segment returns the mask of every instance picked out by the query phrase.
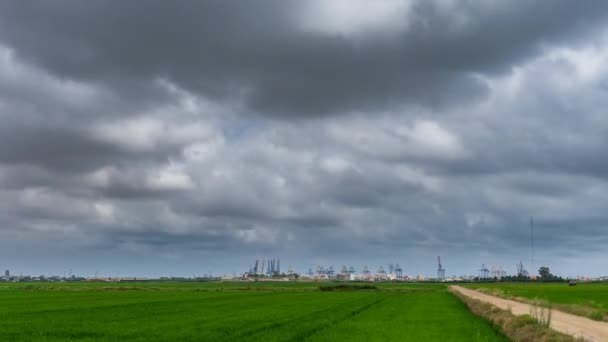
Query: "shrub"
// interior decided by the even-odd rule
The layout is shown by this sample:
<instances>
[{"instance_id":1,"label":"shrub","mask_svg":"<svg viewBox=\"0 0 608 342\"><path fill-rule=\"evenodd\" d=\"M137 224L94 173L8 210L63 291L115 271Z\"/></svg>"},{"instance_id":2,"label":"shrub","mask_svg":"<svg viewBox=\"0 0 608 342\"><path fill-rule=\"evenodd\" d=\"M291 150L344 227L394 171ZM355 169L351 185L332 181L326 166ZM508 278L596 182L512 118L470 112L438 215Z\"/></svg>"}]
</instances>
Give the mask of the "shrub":
<instances>
[{"instance_id":1,"label":"shrub","mask_svg":"<svg viewBox=\"0 0 608 342\"><path fill-rule=\"evenodd\" d=\"M366 285L344 284L339 284L341 285L321 286L318 288L322 291L350 291L371 290L377 290L377 287L374 285L364 284Z\"/></svg>"}]
</instances>

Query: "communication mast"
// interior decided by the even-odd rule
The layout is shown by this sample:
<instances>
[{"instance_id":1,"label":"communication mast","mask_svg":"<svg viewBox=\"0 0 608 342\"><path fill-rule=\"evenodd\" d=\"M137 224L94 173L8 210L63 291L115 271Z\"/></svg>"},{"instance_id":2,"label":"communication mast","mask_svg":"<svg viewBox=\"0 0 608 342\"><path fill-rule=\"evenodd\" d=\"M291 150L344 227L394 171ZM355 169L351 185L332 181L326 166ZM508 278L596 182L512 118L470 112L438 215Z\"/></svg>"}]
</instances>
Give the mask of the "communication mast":
<instances>
[{"instance_id":1,"label":"communication mast","mask_svg":"<svg viewBox=\"0 0 608 342\"><path fill-rule=\"evenodd\" d=\"M531 248L531 264L533 270L534 268L534 221L532 216L530 219L530 230Z\"/></svg>"}]
</instances>

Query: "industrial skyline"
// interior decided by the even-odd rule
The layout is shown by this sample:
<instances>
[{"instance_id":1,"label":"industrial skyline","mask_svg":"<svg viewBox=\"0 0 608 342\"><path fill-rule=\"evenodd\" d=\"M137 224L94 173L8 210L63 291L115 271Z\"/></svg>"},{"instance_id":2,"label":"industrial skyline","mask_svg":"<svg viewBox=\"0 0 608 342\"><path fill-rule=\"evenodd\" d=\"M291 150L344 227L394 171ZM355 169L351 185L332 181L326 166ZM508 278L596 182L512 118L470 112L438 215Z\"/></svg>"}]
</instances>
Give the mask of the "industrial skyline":
<instances>
[{"instance_id":1,"label":"industrial skyline","mask_svg":"<svg viewBox=\"0 0 608 342\"><path fill-rule=\"evenodd\" d=\"M299 278L372 281L377 280L409 281L416 280L433 280L444 281L500 279L506 276L514 276L523 278L534 277L538 275L538 270L528 271L522 260L514 265L492 265L484 263L477 270L473 265L468 269L451 272L445 268L440 256L438 255L434 272L428 269L421 272L413 272L397 263L376 264L368 263L363 265L343 264L339 267L330 263L325 265L319 264L313 267L299 268L290 265L285 269L281 269L281 258L265 258L255 259L245 271L242 268L228 272L215 271L179 273L170 272L161 272L153 274L110 272L101 272L97 269L93 274L89 272L75 272L71 269L66 269L58 273L23 273L15 274L6 269L4 275L0 280L46 277L52 280L67 279L125 279L182 278L190 278L233 277L238 278L257 277L266 278L283 277L297 274ZM608 279L608 273L597 275L593 275L577 273L573 274L564 274L552 268L553 275L565 278ZM412 267L413 271L421 268Z\"/></svg>"},{"instance_id":2,"label":"industrial skyline","mask_svg":"<svg viewBox=\"0 0 608 342\"><path fill-rule=\"evenodd\" d=\"M530 265L532 272L528 271L521 260L515 266L515 272L511 273L501 265L488 268L484 262L476 273L469 273L461 271L457 277L456 272L447 275L441 260L441 256L437 256L436 274L432 275L424 272L408 275L399 264L387 263L388 273L381 263L376 272L372 272L366 264L358 273L352 265L348 266L343 264L339 271L332 266L325 267L318 264L314 272L312 267L305 271L294 271L293 265L289 265L287 272L281 272L280 258L267 258L255 259L254 263L250 264L248 270L243 272L232 271L232 275L263 277L271 278L275 276L288 274L289 275L296 274L303 277L348 280L410 280L415 279L422 280L426 279L449 280L458 279L462 280L481 279L499 279L508 275L526 278L536 276L534 261L535 252L534 237L534 220L532 216L529 221L530 229L529 239L530 243ZM606 273L601 273L604 270L599 270L600 273L590 275L582 273L570 274L563 274L559 271L554 272L555 275L568 278L606 277ZM213 277L214 272L210 270L202 274L195 272L191 276L182 274L178 277L197 278ZM73 269L69 268L69 277L64 269L63 278L71 278ZM9 270L6 269L4 279L10 279ZM118 279L121 272L115 272L114 278ZM99 271L95 271L93 279L98 276ZM216 276L223 272L215 272ZM164 273L161 277L168 277ZM170 278L174 275L170 273Z\"/></svg>"}]
</instances>

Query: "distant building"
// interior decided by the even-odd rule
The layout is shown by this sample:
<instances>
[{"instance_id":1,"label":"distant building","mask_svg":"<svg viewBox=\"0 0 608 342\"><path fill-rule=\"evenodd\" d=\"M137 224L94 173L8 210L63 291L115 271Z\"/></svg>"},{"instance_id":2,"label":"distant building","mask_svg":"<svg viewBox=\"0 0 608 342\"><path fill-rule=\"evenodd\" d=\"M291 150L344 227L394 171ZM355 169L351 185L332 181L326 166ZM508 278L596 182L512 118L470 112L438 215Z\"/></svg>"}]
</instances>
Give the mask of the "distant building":
<instances>
[{"instance_id":1,"label":"distant building","mask_svg":"<svg viewBox=\"0 0 608 342\"><path fill-rule=\"evenodd\" d=\"M10 277L10 271L7 269L5 272L5 277L8 278Z\"/></svg>"}]
</instances>

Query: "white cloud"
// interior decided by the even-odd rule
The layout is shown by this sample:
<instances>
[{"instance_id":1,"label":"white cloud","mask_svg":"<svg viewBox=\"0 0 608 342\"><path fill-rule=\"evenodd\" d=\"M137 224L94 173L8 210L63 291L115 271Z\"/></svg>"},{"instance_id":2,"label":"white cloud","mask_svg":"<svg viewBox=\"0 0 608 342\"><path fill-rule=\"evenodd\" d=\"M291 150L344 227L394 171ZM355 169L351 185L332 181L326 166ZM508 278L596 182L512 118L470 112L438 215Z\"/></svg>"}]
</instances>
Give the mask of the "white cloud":
<instances>
[{"instance_id":1,"label":"white cloud","mask_svg":"<svg viewBox=\"0 0 608 342\"><path fill-rule=\"evenodd\" d=\"M468 153L457 136L441 126L436 121L428 120L417 120L410 124L403 124L393 123L391 127L374 120L359 120L348 122L342 122L338 124L332 124L328 126L328 135L338 142L359 151L373 156L394 159L400 159L410 157L415 157L429 159L447 160L462 159L468 157Z\"/></svg>"},{"instance_id":2,"label":"white cloud","mask_svg":"<svg viewBox=\"0 0 608 342\"><path fill-rule=\"evenodd\" d=\"M168 165L155 169L148 168L143 170L137 169L121 169L114 167L105 167L95 171L86 177L87 182L96 188L109 190L113 189L117 190L121 189L134 191L151 192L180 191L193 189L195 186L189 174L187 174L182 164L176 163L169 163Z\"/></svg>"},{"instance_id":3,"label":"white cloud","mask_svg":"<svg viewBox=\"0 0 608 342\"><path fill-rule=\"evenodd\" d=\"M200 121L179 123L154 117L144 116L100 124L94 127L92 131L93 136L98 139L105 142L125 147L135 152L151 152L160 148L170 146L179 146L201 141L205 141L213 137L217 132L207 123Z\"/></svg>"},{"instance_id":4,"label":"white cloud","mask_svg":"<svg viewBox=\"0 0 608 342\"><path fill-rule=\"evenodd\" d=\"M437 122L429 120L419 120L414 123L413 127L402 126L396 129L396 133L405 139L407 144L412 144L411 153L425 155L433 157L441 157L449 159L458 159L466 156L466 153L461 143L456 135L441 127Z\"/></svg>"},{"instance_id":5,"label":"white cloud","mask_svg":"<svg viewBox=\"0 0 608 342\"><path fill-rule=\"evenodd\" d=\"M333 0L329 1L315 0L306 3L301 15L301 26L308 31L348 36L366 33L385 33L396 32L408 27L408 16L410 12L411 0L376 0L372 1L360 0Z\"/></svg>"},{"instance_id":6,"label":"white cloud","mask_svg":"<svg viewBox=\"0 0 608 342\"><path fill-rule=\"evenodd\" d=\"M323 158L320 162L320 167L328 172L333 173L341 173L348 170L354 169L353 165L349 161L344 158L338 156L329 157Z\"/></svg>"},{"instance_id":7,"label":"white cloud","mask_svg":"<svg viewBox=\"0 0 608 342\"><path fill-rule=\"evenodd\" d=\"M193 189L194 185L189 175L184 172L183 167L176 164L172 164L160 170L157 175L149 175L147 182L151 189L158 190L184 190Z\"/></svg>"},{"instance_id":8,"label":"white cloud","mask_svg":"<svg viewBox=\"0 0 608 342\"><path fill-rule=\"evenodd\" d=\"M104 202L97 202L93 205L101 221L105 223L113 223L115 218L115 209L112 203Z\"/></svg>"}]
</instances>

